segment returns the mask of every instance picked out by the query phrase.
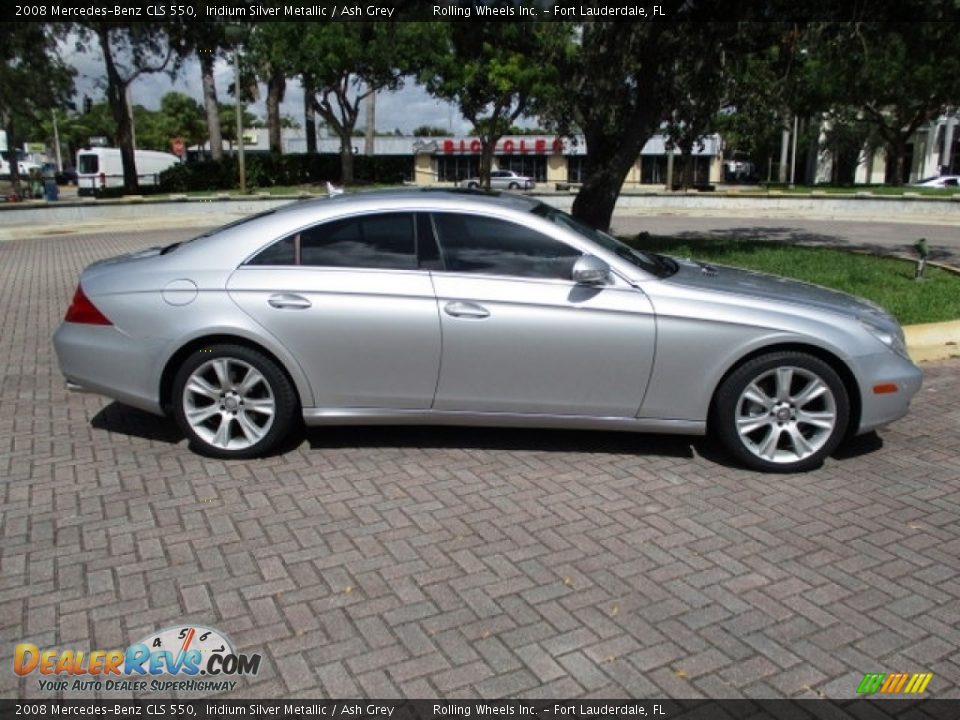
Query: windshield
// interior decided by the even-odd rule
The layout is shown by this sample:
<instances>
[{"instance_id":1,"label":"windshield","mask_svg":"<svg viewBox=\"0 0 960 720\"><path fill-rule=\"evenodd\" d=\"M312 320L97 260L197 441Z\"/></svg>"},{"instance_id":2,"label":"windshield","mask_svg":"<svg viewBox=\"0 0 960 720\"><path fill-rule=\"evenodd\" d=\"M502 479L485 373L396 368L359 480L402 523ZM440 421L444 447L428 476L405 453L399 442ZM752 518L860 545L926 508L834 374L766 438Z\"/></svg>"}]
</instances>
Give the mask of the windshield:
<instances>
[{"instance_id":1,"label":"windshield","mask_svg":"<svg viewBox=\"0 0 960 720\"><path fill-rule=\"evenodd\" d=\"M661 278L673 275L677 270L677 264L670 259L658 254L634 249L606 233L592 228L566 213L541 203L534 207L531 212L560 226L569 229L649 273Z\"/></svg>"}]
</instances>

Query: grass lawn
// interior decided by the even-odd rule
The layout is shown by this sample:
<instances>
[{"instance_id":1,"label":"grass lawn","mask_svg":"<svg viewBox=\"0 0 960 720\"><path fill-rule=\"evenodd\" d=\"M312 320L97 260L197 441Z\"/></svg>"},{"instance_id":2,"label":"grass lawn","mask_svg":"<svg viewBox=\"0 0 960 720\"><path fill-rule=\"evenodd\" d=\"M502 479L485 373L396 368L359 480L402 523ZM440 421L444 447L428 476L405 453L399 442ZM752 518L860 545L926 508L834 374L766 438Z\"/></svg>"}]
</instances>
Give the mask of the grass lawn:
<instances>
[{"instance_id":1,"label":"grass lawn","mask_svg":"<svg viewBox=\"0 0 960 720\"><path fill-rule=\"evenodd\" d=\"M671 237L642 236L622 239L633 247L676 256L686 256L718 264L735 266L797 279L836 289L875 301L892 312L902 324L911 324L960 319L960 276L928 265L923 281L914 281L915 263L903 260L848 252L830 248L800 247L752 239L712 238L678 240Z\"/></svg>"},{"instance_id":2,"label":"grass lawn","mask_svg":"<svg viewBox=\"0 0 960 720\"><path fill-rule=\"evenodd\" d=\"M815 186L797 185L793 188L778 184L759 184L756 188L762 192L778 192L786 194L810 194L814 193L852 195L860 193L867 193L875 195L901 196L907 193L923 196L934 197L949 197L960 193L960 188L936 188L904 186L870 185L846 186L833 186L821 185Z\"/></svg>"}]
</instances>

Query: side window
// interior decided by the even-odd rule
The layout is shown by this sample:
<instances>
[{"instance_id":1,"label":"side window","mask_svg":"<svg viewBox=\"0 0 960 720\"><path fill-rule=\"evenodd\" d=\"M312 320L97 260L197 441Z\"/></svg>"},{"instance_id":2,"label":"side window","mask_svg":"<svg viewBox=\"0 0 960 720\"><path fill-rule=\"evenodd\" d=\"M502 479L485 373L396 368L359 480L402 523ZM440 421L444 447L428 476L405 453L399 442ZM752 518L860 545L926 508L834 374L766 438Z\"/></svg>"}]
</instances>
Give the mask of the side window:
<instances>
[{"instance_id":1,"label":"side window","mask_svg":"<svg viewBox=\"0 0 960 720\"><path fill-rule=\"evenodd\" d=\"M300 233L300 261L302 265L335 267L401 269L417 269L415 242L414 217L407 213L390 213L351 218L321 224Z\"/></svg>"},{"instance_id":2,"label":"side window","mask_svg":"<svg viewBox=\"0 0 960 720\"><path fill-rule=\"evenodd\" d=\"M292 265L296 264L295 250L295 240L296 236L292 235L272 244L263 250L248 262L249 265Z\"/></svg>"},{"instance_id":3,"label":"side window","mask_svg":"<svg viewBox=\"0 0 960 720\"><path fill-rule=\"evenodd\" d=\"M386 213L344 219L320 224L284 238L270 245L249 261L249 265L297 265L354 268L394 269L418 269L415 240L414 215L407 213Z\"/></svg>"},{"instance_id":4,"label":"side window","mask_svg":"<svg viewBox=\"0 0 960 720\"><path fill-rule=\"evenodd\" d=\"M454 272L570 280L575 260L583 254L574 248L531 229L503 220L479 216L440 213L434 216L440 244L447 270Z\"/></svg>"}]
</instances>

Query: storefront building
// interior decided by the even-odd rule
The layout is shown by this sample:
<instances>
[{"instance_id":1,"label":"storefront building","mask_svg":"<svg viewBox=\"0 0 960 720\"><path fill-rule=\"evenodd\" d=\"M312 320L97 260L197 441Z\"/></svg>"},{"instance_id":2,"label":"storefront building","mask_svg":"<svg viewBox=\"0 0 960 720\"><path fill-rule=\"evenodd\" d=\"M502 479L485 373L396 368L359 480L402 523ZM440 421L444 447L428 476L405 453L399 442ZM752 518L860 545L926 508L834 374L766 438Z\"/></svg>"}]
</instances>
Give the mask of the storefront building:
<instances>
[{"instance_id":1,"label":"storefront building","mask_svg":"<svg viewBox=\"0 0 960 720\"><path fill-rule=\"evenodd\" d=\"M481 149L480 140L472 136L458 136L421 138L410 136L376 136L373 154L381 156L403 156L409 158L409 174L406 180L419 186L452 185L479 175ZM538 186L550 188L580 184L586 176L586 145L582 136L524 135L503 137L497 142L494 153L494 169L511 170L534 179ZM666 184L668 167L665 138L655 135L645 145L629 172L623 186L623 190L655 189ZM718 135L712 135L705 138L693 151L693 179L695 186L722 182L721 142ZM286 129L283 134L284 153L306 153L306 142L301 130ZM267 131L263 129L246 130L247 152L267 151ZM340 153L340 142L336 137L317 138L317 150L321 153ZM680 153L674 150L674 181L679 183L681 168ZM357 155L364 151L364 137L355 137L353 150Z\"/></svg>"}]
</instances>

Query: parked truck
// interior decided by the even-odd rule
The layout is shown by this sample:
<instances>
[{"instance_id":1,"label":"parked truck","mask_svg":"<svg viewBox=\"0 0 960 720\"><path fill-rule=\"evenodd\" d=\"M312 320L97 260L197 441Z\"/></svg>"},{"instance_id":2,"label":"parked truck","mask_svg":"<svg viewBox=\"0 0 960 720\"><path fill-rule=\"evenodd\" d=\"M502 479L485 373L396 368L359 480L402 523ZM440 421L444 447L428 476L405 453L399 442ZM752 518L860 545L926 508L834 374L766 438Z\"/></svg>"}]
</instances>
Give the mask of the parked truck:
<instances>
[{"instance_id":1,"label":"parked truck","mask_svg":"<svg viewBox=\"0 0 960 720\"><path fill-rule=\"evenodd\" d=\"M97 196L112 188L123 188L123 169L120 148L97 147L77 152L77 174L78 194L82 196ZM181 161L177 156L167 153L143 150L135 150L135 162L139 185L144 186L158 185L160 173Z\"/></svg>"}]
</instances>

